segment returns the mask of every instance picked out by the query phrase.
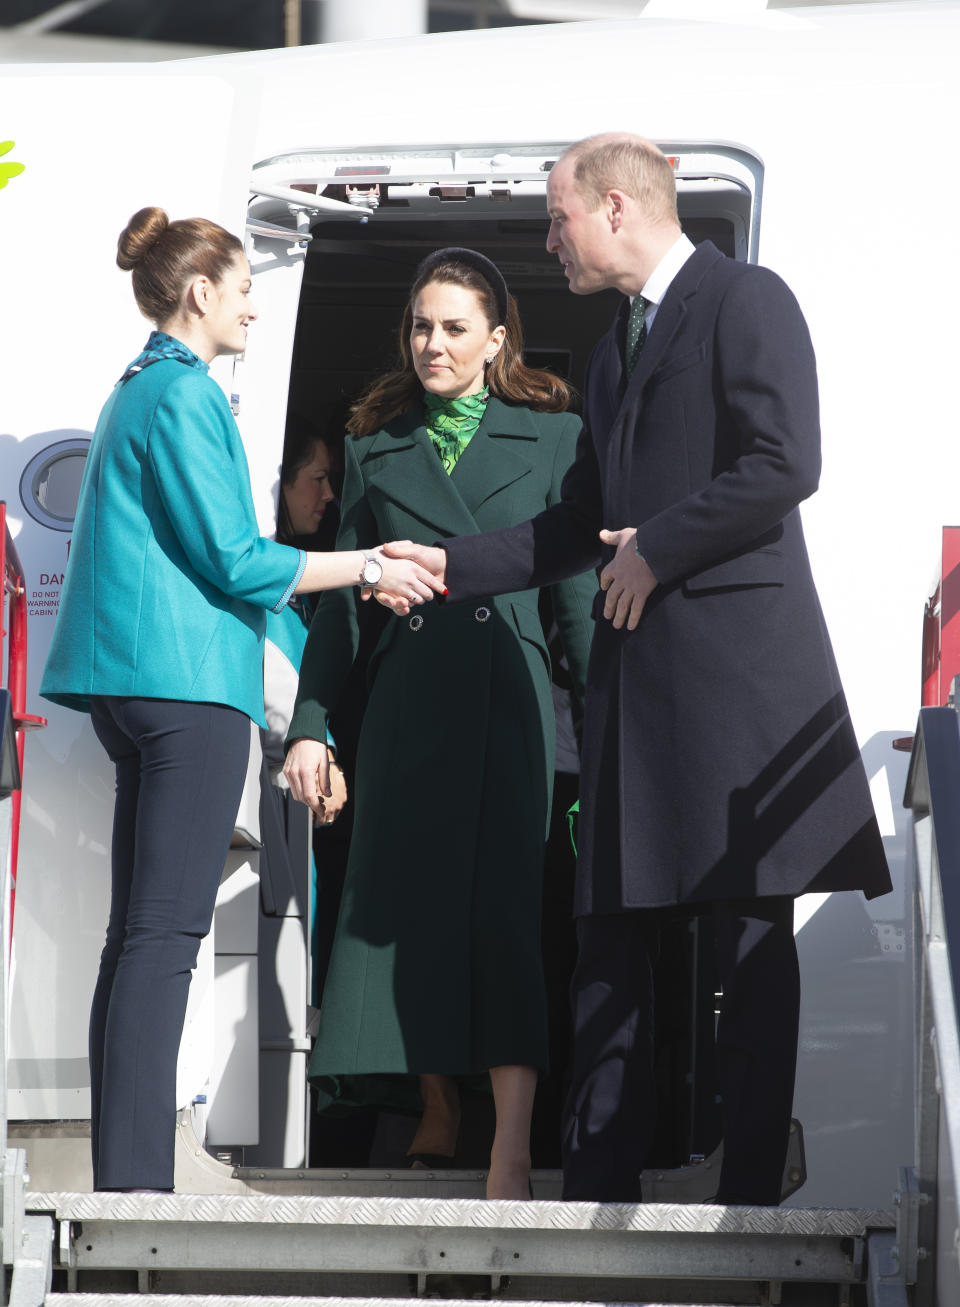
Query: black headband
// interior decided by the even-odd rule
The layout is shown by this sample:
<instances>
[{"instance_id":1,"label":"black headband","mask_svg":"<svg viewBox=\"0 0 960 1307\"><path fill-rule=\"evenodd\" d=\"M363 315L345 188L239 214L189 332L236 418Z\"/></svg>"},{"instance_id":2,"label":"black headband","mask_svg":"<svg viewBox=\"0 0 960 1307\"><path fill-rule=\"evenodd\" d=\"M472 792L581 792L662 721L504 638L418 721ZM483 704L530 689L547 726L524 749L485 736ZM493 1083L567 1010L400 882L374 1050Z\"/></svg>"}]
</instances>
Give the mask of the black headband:
<instances>
[{"instance_id":1,"label":"black headband","mask_svg":"<svg viewBox=\"0 0 960 1307\"><path fill-rule=\"evenodd\" d=\"M435 251L425 257L418 266L413 282L414 286L423 279L440 263L453 262L463 264L480 274L488 284L495 297L498 315L498 325L506 324L508 307L508 292L506 283L498 268L490 259L476 251L461 247L447 247Z\"/></svg>"}]
</instances>

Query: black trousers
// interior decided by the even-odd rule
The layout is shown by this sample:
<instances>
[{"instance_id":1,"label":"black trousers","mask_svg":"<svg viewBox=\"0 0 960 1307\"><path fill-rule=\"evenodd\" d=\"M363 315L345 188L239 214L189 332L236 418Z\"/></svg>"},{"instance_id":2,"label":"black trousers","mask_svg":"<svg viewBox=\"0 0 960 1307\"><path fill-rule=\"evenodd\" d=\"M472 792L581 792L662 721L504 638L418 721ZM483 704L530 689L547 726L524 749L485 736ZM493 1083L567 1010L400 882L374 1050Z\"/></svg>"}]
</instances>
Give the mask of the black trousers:
<instances>
[{"instance_id":1,"label":"black trousers","mask_svg":"<svg viewBox=\"0 0 960 1307\"><path fill-rule=\"evenodd\" d=\"M177 1060L191 974L201 941L210 929L215 899L240 801L249 754L250 724L245 713L216 704L99 695L91 700L92 726L116 768L116 799L113 834L111 908L90 1017L91 1128L94 1189L173 1189Z\"/></svg>"},{"instance_id":2,"label":"black trousers","mask_svg":"<svg viewBox=\"0 0 960 1307\"><path fill-rule=\"evenodd\" d=\"M564 1196L567 1200L640 1202L640 1177L655 1126L653 971L666 910L652 909L583 917L578 920L578 959L571 987L574 1024L573 1072L564 1121ZM800 990L791 896L702 904L703 919L712 929L723 996L716 1040L717 1090L722 1100L724 1151L717 1201L730 1204L777 1205L788 1143L797 1054Z\"/></svg>"}]
</instances>

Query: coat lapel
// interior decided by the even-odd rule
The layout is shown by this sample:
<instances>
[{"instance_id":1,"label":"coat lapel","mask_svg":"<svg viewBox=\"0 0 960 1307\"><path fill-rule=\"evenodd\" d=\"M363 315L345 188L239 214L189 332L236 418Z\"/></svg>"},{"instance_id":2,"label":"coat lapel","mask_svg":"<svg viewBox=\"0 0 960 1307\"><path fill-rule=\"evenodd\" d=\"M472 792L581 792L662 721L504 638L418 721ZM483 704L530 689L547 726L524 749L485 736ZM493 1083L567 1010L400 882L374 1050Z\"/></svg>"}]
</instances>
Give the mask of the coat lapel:
<instances>
[{"instance_id":1,"label":"coat lapel","mask_svg":"<svg viewBox=\"0 0 960 1307\"><path fill-rule=\"evenodd\" d=\"M632 374L625 384L624 397L638 394L653 374L687 315L686 300L696 292L705 273L721 255L712 242L707 241L698 246L671 283L657 311L653 326Z\"/></svg>"},{"instance_id":2,"label":"coat lapel","mask_svg":"<svg viewBox=\"0 0 960 1307\"><path fill-rule=\"evenodd\" d=\"M439 536L474 534L480 530L473 514L490 497L531 471L532 459L523 452L540 437L528 410L512 408L491 397L480 425L450 476L446 473L427 432L420 406L386 424L373 438L360 463L366 484L400 506L406 513L418 519Z\"/></svg>"},{"instance_id":3,"label":"coat lapel","mask_svg":"<svg viewBox=\"0 0 960 1307\"><path fill-rule=\"evenodd\" d=\"M429 533L444 536L475 533L477 527L442 465L423 423L422 410L419 403L415 408L391 421L374 436L361 461L361 470L368 488L395 503L408 515L423 522Z\"/></svg>"},{"instance_id":4,"label":"coat lapel","mask_svg":"<svg viewBox=\"0 0 960 1307\"><path fill-rule=\"evenodd\" d=\"M512 407L491 396L482 421L451 475L447 475L424 425L421 406L402 414L377 432L360 463L364 481L440 536L465 536L480 531L474 513L491 497L532 471L539 432L528 409Z\"/></svg>"},{"instance_id":5,"label":"coat lapel","mask_svg":"<svg viewBox=\"0 0 960 1307\"><path fill-rule=\"evenodd\" d=\"M644 399L643 392L662 360L669 355L669 350L688 314L688 301L696 292L706 272L722 255L711 242L703 242L693 253L672 281L657 311L653 326L631 376L626 377L623 363L626 322L629 310L625 301L609 335L610 346L606 359L606 379L615 413L609 429L609 440L602 463L608 506L613 520L626 522L630 511L629 501L630 471Z\"/></svg>"},{"instance_id":6,"label":"coat lapel","mask_svg":"<svg viewBox=\"0 0 960 1307\"><path fill-rule=\"evenodd\" d=\"M672 295L669 290L658 309L653 328L636 364L633 372L627 380L623 395L625 399L640 392L650 378L680 327L687 312L684 297Z\"/></svg>"},{"instance_id":7,"label":"coat lapel","mask_svg":"<svg viewBox=\"0 0 960 1307\"><path fill-rule=\"evenodd\" d=\"M532 471L532 451L536 449L539 433L530 412L523 408L512 408L491 396L479 427L454 469L451 479L471 516L492 496Z\"/></svg>"}]
</instances>

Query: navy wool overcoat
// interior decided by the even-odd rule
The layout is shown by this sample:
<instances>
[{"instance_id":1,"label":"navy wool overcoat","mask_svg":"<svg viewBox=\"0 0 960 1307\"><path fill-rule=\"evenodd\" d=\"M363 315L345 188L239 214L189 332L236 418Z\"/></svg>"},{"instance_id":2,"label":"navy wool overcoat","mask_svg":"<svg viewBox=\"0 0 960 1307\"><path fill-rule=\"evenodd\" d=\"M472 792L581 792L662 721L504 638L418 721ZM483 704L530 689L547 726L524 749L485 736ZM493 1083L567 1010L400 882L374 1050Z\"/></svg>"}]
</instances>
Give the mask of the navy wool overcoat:
<instances>
[{"instance_id":1,"label":"navy wool overcoat","mask_svg":"<svg viewBox=\"0 0 960 1307\"><path fill-rule=\"evenodd\" d=\"M805 322L790 290L768 269L736 262L705 241L683 266L664 297L636 369L628 380L622 364L627 302L591 357L586 383L584 428L560 504L509 531L445 541L450 599L544 584L596 560L599 528L637 527L637 546L659 580L635 632L614 629L595 600L596 625L586 691L576 912L580 915L711 900L861 888L870 897L891 887L863 766L809 567L797 505L816 489L821 468L815 359Z\"/></svg>"}]
</instances>

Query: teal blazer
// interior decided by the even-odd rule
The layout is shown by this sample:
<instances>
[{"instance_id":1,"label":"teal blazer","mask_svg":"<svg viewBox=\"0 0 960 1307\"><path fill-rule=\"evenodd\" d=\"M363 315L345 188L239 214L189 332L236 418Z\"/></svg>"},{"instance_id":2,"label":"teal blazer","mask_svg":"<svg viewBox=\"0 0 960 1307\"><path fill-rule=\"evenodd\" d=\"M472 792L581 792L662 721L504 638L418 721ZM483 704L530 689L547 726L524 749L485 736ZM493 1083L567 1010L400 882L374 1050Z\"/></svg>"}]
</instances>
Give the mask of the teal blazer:
<instances>
[{"instance_id":1,"label":"teal blazer","mask_svg":"<svg viewBox=\"0 0 960 1307\"><path fill-rule=\"evenodd\" d=\"M91 694L217 702L239 709L264 726L262 670L266 610L280 612L292 596L306 564L304 552L261 537L256 521L245 454L232 413L220 387L206 373L170 358L149 365L118 384L100 416L85 466L60 607L39 693L49 701L87 712Z\"/></svg>"}]
</instances>

